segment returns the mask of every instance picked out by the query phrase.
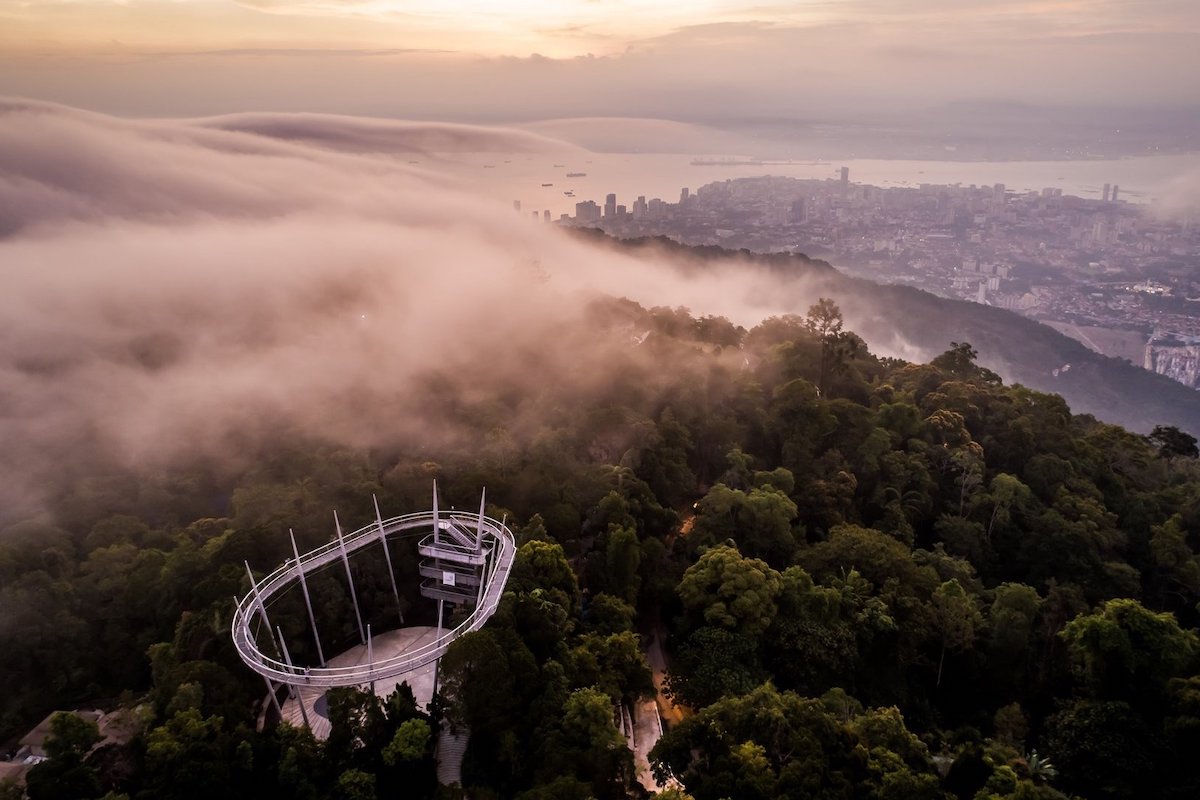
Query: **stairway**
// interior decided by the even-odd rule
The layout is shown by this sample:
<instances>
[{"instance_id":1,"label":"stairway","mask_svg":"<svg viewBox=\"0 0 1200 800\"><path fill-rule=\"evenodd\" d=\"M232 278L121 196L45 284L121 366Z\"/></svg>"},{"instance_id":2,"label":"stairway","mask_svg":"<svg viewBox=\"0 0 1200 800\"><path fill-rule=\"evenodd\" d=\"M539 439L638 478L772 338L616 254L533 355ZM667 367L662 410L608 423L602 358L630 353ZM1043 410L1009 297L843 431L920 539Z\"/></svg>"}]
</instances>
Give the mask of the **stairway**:
<instances>
[{"instance_id":1,"label":"stairway","mask_svg":"<svg viewBox=\"0 0 1200 800\"><path fill-rule=\"evenodd\" d=\"M436 750L437 774L438 782L442 785L461 784L461 768L469 737L469 731L463 726L459 726L457 735L451 733L449 725L444 723L439 735Z\"/></svg>"}]
</instances>

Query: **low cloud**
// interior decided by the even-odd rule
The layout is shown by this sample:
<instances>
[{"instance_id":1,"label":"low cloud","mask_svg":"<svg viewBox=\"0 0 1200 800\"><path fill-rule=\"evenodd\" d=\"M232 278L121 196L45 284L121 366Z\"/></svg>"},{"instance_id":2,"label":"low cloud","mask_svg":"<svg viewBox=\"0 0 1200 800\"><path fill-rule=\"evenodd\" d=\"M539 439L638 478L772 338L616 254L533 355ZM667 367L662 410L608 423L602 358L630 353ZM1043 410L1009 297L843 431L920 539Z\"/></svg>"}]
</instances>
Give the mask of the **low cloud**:
<instances>
[{"instance_id":1,"label":"low cloud","mask_svg":"<svg viewBox=\"0 0 1200 800\"><path fill-rule=\"evenodd\" d=\"M698 313L723 313L748 326L773 312L804 310L817 289L794 280L781 287L768 277L727 266L682 279L677 264L652 253L631 256L587 243L478 197L474 188L392 156L361 154L364 135L382 151L390 131L402 142L407 126L331 118L252 116L246 124L125 121L46 104L0 99L0 270L6 286L0 304L0 505L8 515L33 508L67 467L95 458L155 468L179 458L227 458L281 432L362 446L392 444L414 437L452 441L459 432L439 429L427 410L514 380L590 392L608 382L612 346L579 323L587 303L598 294L625 296L648 305L688 306ZM460 128L453 139L486 149L518 141L556 143L523 132ZM510 422L514 434L538 429L531 412ZM426 383L433 368L460 377L435 387Z\"/></svg>"},{"instance_id":2,"label":"low cloud","mask_svg":"<svg viewBox=\"0 0 1200 800\"><path fill-rule=\"evenodd\" d=\"M258 134L278 139L355 153L386 154L489 152L523 153L572 152L581 149L563 141L529 132L510 129L461 124L414 122L321 114L243 113L193 121L198 126L223 130Z\"/></svg>"},{"instance_id":3,"label":"low cloud","mask_svg":"<svg viewBox=\"0 0 1200 800\"><path fill-rule=\"evenodd\" d=\"M753 152L763 145L744 136L708 126L659 119L612 117L580 117L549 120L523 124L524 129L556 139L573 142L592 151L624 153L656 152L704 154Z\"/></svg>"},{"instance_id":4,"label":"low cloud","mask_svg":"<svg viewBox=\"0 0 1200 800\"><path fill-rule=\"evenodd\" d=\"M1159 197L1153 208L1156 215L1172 220L1193 220L1200 217L1200 169L1191 169L1171 179L1159 193Z\"/></svg>"}]
</instances>

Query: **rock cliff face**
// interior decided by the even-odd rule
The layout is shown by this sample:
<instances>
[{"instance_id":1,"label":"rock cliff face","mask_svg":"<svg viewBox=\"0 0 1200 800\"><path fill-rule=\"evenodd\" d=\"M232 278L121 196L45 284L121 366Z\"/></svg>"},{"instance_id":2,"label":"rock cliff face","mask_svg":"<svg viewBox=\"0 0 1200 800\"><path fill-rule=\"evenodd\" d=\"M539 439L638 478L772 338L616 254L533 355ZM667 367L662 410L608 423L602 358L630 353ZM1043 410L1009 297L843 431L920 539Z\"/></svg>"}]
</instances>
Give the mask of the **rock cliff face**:
<instances>
[{"instance_id":1,"label":"rock cliff face","mask_svg":"<svg viewBox=\"0 0 1200 800\"><path fill-rule=\"evenodd\" d=\"M1173 379L1193 389L1200 388L1200 342L1183 342L1175 340L1152 341L1146 346L1145 368Z\"/></svg>"}]
</instances>

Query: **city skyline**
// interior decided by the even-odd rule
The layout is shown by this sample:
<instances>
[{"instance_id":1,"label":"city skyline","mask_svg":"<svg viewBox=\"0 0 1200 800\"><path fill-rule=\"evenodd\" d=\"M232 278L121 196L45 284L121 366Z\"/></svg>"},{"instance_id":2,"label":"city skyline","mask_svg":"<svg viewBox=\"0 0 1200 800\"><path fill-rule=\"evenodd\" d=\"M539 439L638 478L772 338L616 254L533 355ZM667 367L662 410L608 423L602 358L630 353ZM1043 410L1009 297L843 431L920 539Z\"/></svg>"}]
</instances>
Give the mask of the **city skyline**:
<instances>
[{"instance_id":1,"label":"city skyline","mask_svg":"<svg viewBox=\"0 0 1200 800\"><path fill-rule=\"evenodd\" d=\"M842 166L834 178L821 179L763 176L738 178L681 189L679 203L641 196L628 208L616 193L607 193L603 207L588 198L576 203L574 217L563 213L558 222L569 227L595 227L621 239L663 235L686 245L714 246L766 254L786 251L829 260L842 272L878 283L914 286L935 295L1004 308L1045 323L1104 355L1126 359L1194 388L1200 388L1200 324L1193 307L1200 301L1200 285L1188 264L1200 246L1196 215L1168 220L1151 205L1121 200L1119 184L1105 183L1100 198L1083 198L1049 186L1037 191L1015 191L1004 185L922 184L886 187L850 181L850 168Z\"/></svg>"}]
</instances>

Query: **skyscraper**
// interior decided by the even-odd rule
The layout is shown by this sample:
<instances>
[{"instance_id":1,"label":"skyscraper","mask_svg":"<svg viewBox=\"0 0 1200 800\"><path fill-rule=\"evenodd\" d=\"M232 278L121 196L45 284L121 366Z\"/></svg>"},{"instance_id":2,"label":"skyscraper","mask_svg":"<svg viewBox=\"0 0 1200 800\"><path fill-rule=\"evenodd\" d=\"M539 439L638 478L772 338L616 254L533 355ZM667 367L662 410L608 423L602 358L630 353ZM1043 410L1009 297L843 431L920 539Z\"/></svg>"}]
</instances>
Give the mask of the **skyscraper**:
<instances>
[{"instance_id":1,"label":"skyscraper","mask_svg":"<svg viewBox=\"0 0 1200 800\"><path fill-rule=\"evenodd\" d=\"M849 171L849 167L843 166L840 170L840 181L844 186L848 184Z\"/></svg>"},{"instance_id":2,"label":"skyscraper","mask_svg":"<svg viewBox=\"0 0 1200 800\"><path fill-rule=\"evenodd\" d=\"M577 223L590 223L599 222L601 217L601 208L593 201L590 200L576 203L576 219Z\"/></svg>"},{"instance_id":3,"label":"skyscraper","mask_svg":"<svg viewBox=\"0 0 1200 800\"><path fill-rule=\"evenodd\" d=\"M681 189L680 200L680 204L686 203L689 198L689 188L685 187Z\"/></svg>"},{"instance_id":4,"label":"skyscraper","mask_svg":"<svg viewBox=\"0 0 1200 800\"><path fill-rule=\"evenodd\" d=\"M807 219L806 206L804 198L798 198L791 204L789 221L796 223L805 222Z\"/></svg>"},{"instance_id":5,"label":"skyscraper","mask_svg":"<svg viewBox=\"0 0 1200 800\"><path fill-rule=\"evenodd\" d=\"M1103 192L1102 201L1106 203L1110 201L1111 191L1112 188L1110 183L1105 183L1103 187Z\"/></svg>"},{"instance_id":6,"label":"skyscraper","mask_svg":"<svg viewBox=\"0 0 1200 800\"><path fill-rule=\"evenodd\" d=\"M607 218L613 218L616 216L617 206L615 193L611 193L606 196L604 208L604 216Z\"/></svg>"},{"instance_id":7,"label":"skyscraper","mask_svg":"<svg viewBox=\"0 0 1200 800\"><path fill-rule=\"evenodd\" d=\"M1119 185L1114 184L1112 188L1111 201L1114 203L1118 202Z\"/></svg>"}]
</instances>

